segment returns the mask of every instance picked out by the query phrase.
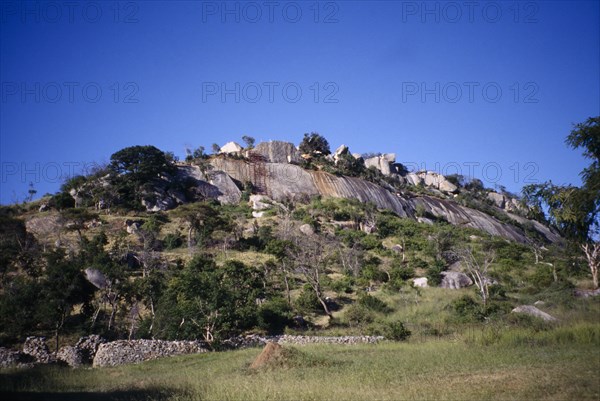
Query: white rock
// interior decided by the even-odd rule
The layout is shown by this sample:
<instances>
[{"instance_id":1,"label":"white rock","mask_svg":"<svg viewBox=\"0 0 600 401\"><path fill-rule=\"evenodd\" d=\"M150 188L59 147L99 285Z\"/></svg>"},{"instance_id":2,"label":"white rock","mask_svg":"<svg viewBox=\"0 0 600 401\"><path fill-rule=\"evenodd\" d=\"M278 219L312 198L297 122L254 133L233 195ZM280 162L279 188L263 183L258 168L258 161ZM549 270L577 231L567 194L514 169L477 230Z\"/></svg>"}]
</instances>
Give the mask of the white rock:
<instances>
[{"instance_id":1,"label":"white rock","mask_svg":"<svg viewBox=\"0 0 600 401\"><path fill-rule=\"evenodd\" d=\"M428 279L425 277L422 277L418 278L414 278L413 281L413 286L416 287L420 287L424 288L428 287Z\"/></svg>"},{"instance_id":2,"label":"white rock","mask_svg":"<svg viewBox=\"0 0 600 401\"><path fill-rule=\"evenodd\" d=\"M487 194L487 198L493 202L498 208L504 208L505 206L506 201L506 197L502 194L495 192L490 192Z\"/></svg>"},{"instance_id":3,"label":"white rock","mask_svg":"<svg viewBox=\"0 0 600 401\"><path fill-rule=\"evenodd\" d=\"M304 224L300 226L299 229L303 234L308 235L312 235L314 234L314 230L312 226L309 224Z\"/></svg>"},{"instance_id":4,"label":"white rock","mask_svg":"<svg viewBox=\"0 0 600 401\"><path fill-rule=\"evenodd\" d=\"M515 313L519 313L526 314L532 316L537 317L545 321L557 321L556 318L540 310L536 307L532 305L522 305L515 308L510 312Z\"/></svg>"},{"instance_id":5,"label":"white rock","mask_svg":"<svg viewBox=\"0 0 600 401\"><path fill-rule=\"evenodd\" d=\"M253 210L259 211L271 208L271 199L268 197L264 195L251 195L249 199L249 202Z\"/></svg>"},{"instance_id":6,"label":"white rock","mask_svg":"<svg viewBox=\"0 0 600 401\"><path fill-rule=\"evenodd\" d=\"M220 153L230 154L231 153L238 153L242 151L243 147L237 143L232 141L227 143L223 146L220 149Z\"/></svg>"},{"instance_id":7,"label":"white rock","mask_svg":"<svg viewBox=\"0 0 600 401\"><path fill-rule=\"evenodd\" d=\"M255 218L259 218L263 217L264 213L264 211L256 212L258 211L254 211L253 210L252 215Z\"/></svg>"}]
</instances>

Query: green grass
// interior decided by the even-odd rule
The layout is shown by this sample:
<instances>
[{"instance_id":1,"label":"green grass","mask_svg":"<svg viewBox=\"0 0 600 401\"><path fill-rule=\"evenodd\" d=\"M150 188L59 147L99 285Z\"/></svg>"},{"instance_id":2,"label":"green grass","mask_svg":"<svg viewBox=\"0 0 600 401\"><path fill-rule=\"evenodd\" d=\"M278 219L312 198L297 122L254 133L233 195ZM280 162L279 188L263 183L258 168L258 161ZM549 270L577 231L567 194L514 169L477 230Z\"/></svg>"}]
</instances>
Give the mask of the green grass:
<instances>
[{"instance_id":1,"label":"green grass","mask_svg":"<svg viewBox=\"0 0 600 401\"><path fill-rule=\"evenodd\" d=\"M5 371L0 374L0 390L25 393L0 394L5 399L68 399L221 400L278 400L282 399L323 400L479 400L491 399L514 400L600 400L600 351L599 328L595 325L595 335L581 338L574 335L540 333L547 340L536 343L503 340L491 346L483 346L472 342L447 340L354 346L329 346L317 345L297 348L289 362L269 369L252 370L248 367L261 350L254 349L176 357L116 368L80 369L45 367L21 371Z\"/></svg>"}]
</instances>

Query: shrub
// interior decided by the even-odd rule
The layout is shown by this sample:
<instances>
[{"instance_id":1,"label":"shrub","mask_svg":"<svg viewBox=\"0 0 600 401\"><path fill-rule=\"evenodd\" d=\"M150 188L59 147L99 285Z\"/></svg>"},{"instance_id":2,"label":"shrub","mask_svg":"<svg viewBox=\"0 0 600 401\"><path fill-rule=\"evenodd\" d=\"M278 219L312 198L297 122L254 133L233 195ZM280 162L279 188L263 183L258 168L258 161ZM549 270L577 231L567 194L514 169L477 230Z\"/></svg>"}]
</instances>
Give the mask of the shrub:
<instances>
[{"instance_id":1,"label":"shrub","mask_svg":"<svg viewBox=\"0 0 600 401\"><path fill-rule=\"evenodd\" d=\"M372 296L367 294L364 294L358 297L358 305L373 311L377 312L386 313L390 311L390 309L386 303L378 298Z\"/></svg>"},{"instance_id":2,"label":"shrub","mask_svg":"<svg viewBox=\"0 0 600 401\"><path fill-rule=\"evenodd\" d=\"M354 304L348 307L344 315L344 319L346 323L352 327L355 327L365 325L371 323L375 320L375 313L364 306L358 304Z\"/></svg>"},{"instance_id":3,"label":"shrub","mask_svg":"<svg viewBox=\"0 0 600 401\"><path fill-rule=\"evenodd\" d=\"M310 285L306 284L303 288L299 296L295 302L295 306L298 311L304 314L311 313L317 313L322 311L322 306L317 296L314 291Z\"/></svg>"},{"instance_id":4,"label":"shrub","mask_svg":"<svg viewBox=\"0 0 600 401\"><path fill-rule=\"evenodd\" d=\"M383 330L383 334L385 338L389 340L400 341L404 341L408 339L412 334L410 330L405 327L401 321L394 321L388 323L384 325Z\"/></svg>"},{"instance_id":5,"label":"shrub","mask_svg":"<svg viewBox=\"0 0 600 401\"><path fill-rule=\"evenodd\" d=\"M279 297L278 298L274 298L262 304L258 313L258 327L266 331L270 334L281 334L284 330L292 321L292 311L287 301Z\"/></svg>"},{"instance_id":6,"label":"shrub","mask_svg":"<svg viewBox=\"0 0 600 401\"><path fill-rule=\"evenodd\" d=\"M165 249L170 250L172 250L180 247L183 245L183 241L180 235L176 233L170 233L165 236L165 237L163 241Z\"/></svg>"}]
</instances>

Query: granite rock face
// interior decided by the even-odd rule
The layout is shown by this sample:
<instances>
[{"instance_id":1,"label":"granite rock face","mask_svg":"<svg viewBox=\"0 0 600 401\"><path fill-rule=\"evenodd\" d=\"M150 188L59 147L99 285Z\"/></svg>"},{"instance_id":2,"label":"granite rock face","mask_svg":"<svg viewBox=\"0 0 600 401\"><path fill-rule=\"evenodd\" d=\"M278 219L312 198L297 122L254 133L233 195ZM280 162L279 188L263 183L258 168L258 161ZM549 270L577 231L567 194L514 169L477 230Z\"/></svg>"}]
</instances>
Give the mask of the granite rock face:
<instances>
[{"instance_id":1,"label":"granite rock face","mask_svg":"<svg viewBox=\"0 0 600 401\"><path fill-rule=\"evenodd\" d=\"M299 152L293 143L278 141L272 141L268 142L261 142L250 152L260 155L269 163L299 163L302 159Z\"/></svg>"},{"instance_id":2,"label":"granite rock face","mask_svg":"<svg viewBox=\"0 0 600 401\"><path fill-rule=\"evenodd\" d=\"M84 363L84 359L80 350L73 346L67 346L60 348L57 354L57 359L65 363L71 367L81 367Z\"/></svg>"},{"instance_id":3,"label":"granite rock face","mask_svg":"<svg viewBox=\"0 0 600 401\"><path fill-rule=\"evenodd\" d=\"M305 170L297 165L278 163L251 163L241 160L219 158L211 160L214 169L224 172L239 182L252 182L259 192L279 202L317 196L358 199L362 202L372 202L380 209L392 210L401 217L416 218L417 207L421 207L427 212L452 224L478 229L495 236L500 236L513 241L525 243L526 237L523 231L515 226L504 223L493 217L480 211L462 206L452 201L423 195L411 198L406 198L383 187L359 178L333 175L322 171ZM559 241L560 237L539 223L531 222L535 227L551 241ZM432 182L439 186L441 181L440 175L434 176L430 174ZM510 214L506 214L518 222L528 222L529 220ZM448 190L453 188L441 186ZM410 172L406 177L412 177ZM417 174L413 176L421 179Z\"/></svg>"}]
</instances>

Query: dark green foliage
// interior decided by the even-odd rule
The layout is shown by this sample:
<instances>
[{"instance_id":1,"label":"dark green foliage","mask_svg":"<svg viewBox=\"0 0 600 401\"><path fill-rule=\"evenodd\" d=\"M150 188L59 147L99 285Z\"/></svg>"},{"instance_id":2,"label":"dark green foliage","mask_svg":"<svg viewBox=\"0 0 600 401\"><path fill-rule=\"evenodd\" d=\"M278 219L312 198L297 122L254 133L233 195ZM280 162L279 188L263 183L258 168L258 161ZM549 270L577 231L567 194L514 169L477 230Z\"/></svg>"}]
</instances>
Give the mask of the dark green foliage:
<instances>
[{"instance_id":1,"label":"dark green foliage","mask_svg":"<svg viewBox=\"0 0 600 401\"><path fill-rule=\"evenodd\" d=\"M158 304L156 315L156 332L161 338L174 339L190 339L203 338L207 341L216 342L254 326L257 321L258 307L255 300L261 297L263 290L261 272L236 261L227 261L223 267L217 267L214 261L203 256L197 256L189 262L185 269L171 279Z\"/></svg>"},{"instance_id":2,"label":"dark green foliage","mask_svg":"<svg viewBox=\"0 0 600 401\"><path fill-rule=\"evenodd\" d=\"M339 156L336 166L337 172L342 175L356 177L360 177L364 175L366 168L363 159L357 159L349 153L345 153Z\"/></svg>"},{"instance_id":3,"label":"dark green foliage","mask_svg":"<svg viewBox=\"0 0 600 401\"><path fill-rule=\"evenodd\" d=\"M384 313L388 313L390 310L389 306L383 301L376 297L366 294L362 294L358 299L357 304L375 312Z\"/></svg>"},{"instance_id":4,"label":"dark green foliage","mask_svg":"<svg viewBox=\"0 0 600 401\"><path fill-rule=\"evenodd\" d=\"M296 299L295 304L296 309L301 313L305 314L312 313L320 313L324 310L314 290L307 283L303 288L298 298Z\"/></svg>"},{"instance_id":5,"label":"dark green foliage","mask_svg":"<svg viewBox=\"0 0 600 401\"><path fill-rule=\"evenodd\" d=\"M278 334L282 334L286 326L291 325L293 316L292 309L285 299L278 297L264 302L259 308L257 323L258 327L264 330L269 334L273 335Z\"/></svg>"},{"instance_id":6,"label":"dark green foliage","mask_svg":"<svg viewBox=\"0 0 600 401\"><path fill-rule=\"evenodd\" d=\"M427 269L427 274L426 276L428 280L428 285L434 287L439 286L441 282L443 277L441 274L445 269L445 262L438 260Z\"/></svg>"},{"instance_id":7,"label":"dark green foliage","mask_svg":"<svg viewBox=\"0 0 600 401\"><path fill-rule=\"evenodd\" d=\"M65 192L60 192L52 197L49 203L51 207L54 207L59 210L61 210L75 207L75 201L73 197L69 193Z\"/></svg>"},{"instance_id":8,"label":"dark green foliage","mask_svg":"<svg viewBox=\"0 0 600 401\"><path fill-rule=\"evenodd\" d=\"M0 214L0 277L4 280L4 275L11 271L23 268L32 274L34 268L31 251L35 244L35 240L33 236L27 232L24 222L20 219L15 218L4 214Z\"/></svg>"},{"instance_id":9,"label":"dark green foliage","mask_svg":"<svg viewBox=\"0 0 600 401\"><path fill-rule=\"evenodd\" d=\"M369 324L375 320L376 316L374 312L363 306L357 304L353 304L347 308L343 318L345 322L352 327L357 327Z\"/></svg>"},{"instance_id":10,"label":"dark green foliage","mask_svg":"<svg viewBox=\"0 0 600 401\"><path fill-rule=\"evenodd\" d=\"M412 332L408 329L405 326L401 321L395 321L391 322L383 324L383 335L387 340L400 341L405 341L411 336Z\"/></svg>"},{"instance_id":11,"label":"dark green foliage","mask_svg":"<svg viewBox=\"0 0 600 401\"><path fill-rule=\"evenodd\" d=\"M25 336L30 335L32 331L37 329L37 312L41 302L40 293L40 286L37 281L23 276L17 276L10 281L3 289L0 299L0 332L4 335L0 339L0 344L4 345L17 340L23 340Z\"/></svg>"},{"instance_id":12,"label":"dark green foliage","mask_svg":"<svg viewBox=\"0 0 600 401\"><path fill-rule=\"evenodd\" d=\"M163 176L172 176L176 171L176 167L161 150L153 146L133 146L120 150L112 155L109 170L112 174L111 183L119 195L119 199L123 206L135 209L141 209L141 201L146 190L150 191L153 184Z\"/></svg>"},{"instance_id":13,"label":"dark green foliage","mask_svg":"<svg viewBox=\"0 0 600 401\"><path fill-rule=\"evenodd\" d=\"M168 233L163 240L163 243L166 250L172 250L181 247L183 244L183 240L181 236L177 233Z\"/></svg>"},{"instance_id":14,"label":"dark green foliage","mask_svg":"<svg viewBox=\"0 0 600 401\"><path fill-rule=\"evenodd\" d=\"M331 153L328 141L322 136L315 132L309 134L305 133L302 141L299 146L300 153L307 154L328 155Z\"/></svg>"}]
</instances>

